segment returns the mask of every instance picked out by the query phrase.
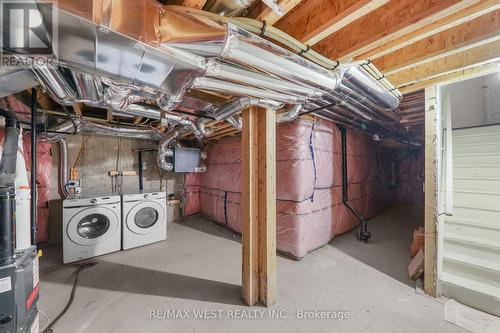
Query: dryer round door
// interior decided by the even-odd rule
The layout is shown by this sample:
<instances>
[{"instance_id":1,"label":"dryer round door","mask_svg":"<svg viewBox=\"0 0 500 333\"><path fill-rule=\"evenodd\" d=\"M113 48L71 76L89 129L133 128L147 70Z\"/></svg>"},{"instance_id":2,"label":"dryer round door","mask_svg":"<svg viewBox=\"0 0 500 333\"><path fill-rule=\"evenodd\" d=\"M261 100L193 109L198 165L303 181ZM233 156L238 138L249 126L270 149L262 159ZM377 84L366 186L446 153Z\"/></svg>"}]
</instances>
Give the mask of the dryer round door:
<instances>
[{"instance_id":1,"label":"dryer round door","mask_svg":"<svg viewBox=\"0 0 500 333\"><path fill-rule=\"evenodd\" d=\"M104 241L113 235L119 227L119 220L116 214L112 210L102 207L91 207L83 210L74 215L68 223L66 232L71 240L75 243L88 246L95 245Z\"/></svg>"},{"instance_id":2,"label":"dryer round door","mask_svg":"<svg viewBox=\"0 0 500 333\"><path fill-rule=\"evenodd\" d=\"M147 234L155 232L160 228L166 228L165 224L160 222L165 221L165 213L164 209L161 205L156 202L150 201L142 201L137 204L132 208L128 212L126 219L126 224L128 229L133 232L137 234Z\"/></svg>"}]
</instances>

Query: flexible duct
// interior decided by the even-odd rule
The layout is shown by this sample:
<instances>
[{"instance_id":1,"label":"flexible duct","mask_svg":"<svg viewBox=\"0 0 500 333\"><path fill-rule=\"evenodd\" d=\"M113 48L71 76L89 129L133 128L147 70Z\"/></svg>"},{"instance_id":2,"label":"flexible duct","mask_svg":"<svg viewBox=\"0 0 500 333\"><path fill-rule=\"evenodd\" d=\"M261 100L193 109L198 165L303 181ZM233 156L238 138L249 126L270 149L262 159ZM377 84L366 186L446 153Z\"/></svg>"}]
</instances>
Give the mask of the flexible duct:
<instances>
[{"instance_id":1,"label":"flexible duct","mask_svg":"<svg viewBox=\"0 0 500 333\"><path fill-rule=\"evenodd\" d=\"M276 122L281 123L294 121L299 115L299 114L303 107L303 105L294 105L287 111L281 113L277 115L277 119Z\"/></svg>"},{"instance_id":2,"label":"flexible duct","mask_svg":"<svg viewBox=\"0 0 500 333\"><path fill-rule=\"evenodd\" d=\"M187 127L178 128L174 129L167 133L165 137L161 141L158 146L157 159L158 165L162 170L169 171L173 171L174 166L166 157L173 157L173 150L168 147L177 139L178 135L179 136L187 131Z\"/></svg>"},{"instance_id":3,"label":"flexible duct","mask_svg":"<svg viewBox=\"0 0 500 333\"><path fill-rule=\"evenodd\" d=\"M49 128L47 132L40 133L37 138L42 141L55 142L59 141L64 140L64 137L68 134L75 134L81 132L81 125L82 121L81 118L73 118L62 122Z\"/></svg>"},{"instance_id":4,"label":"flexible duct","mask_svg":"<svg viewBox=\"0 0 500 333\"><path fill-rule=\"evenodd\" d=\"M43 87L45 88L58 103L65 105L72 105L76 99L76 93L72 87L68 85L63 73L57 68L53 67L50 65L45 65L41 66L33 67L33 71Z\"/></svg>"},{"instance_id":5,"label":"flexible duct","mask_svg":"<svg viewBox=\"0 0 500 333\"><path fill-rule=\"evenodd\" d=\"M164 110L170 110L179 102L187 88L215 91L227 94L274 100L289 104L303 104L329 95L344 101L347 109L389 123L394 117L389 111L400 101L357 65L341 66L337 63L327 69L245 30L230 21L213 15L180 8L165 8L151 1L123 0L111 3L100 15L81 16L86 12L80 2L63 2L57 5L80 16L75 16L60 10L59 17L60 32L65 36L59 57L65 65L77 67L105 78L112 77L145 89L155 89L157 105ZM47 67L40 69L37 75L42 83L53 85L51 93L59 102L68 104L72 97L99 96L98 90L94 91L90 78L83 79L73 76L78 92L72 91L63 85L64 73ZM128 90L111 86L106 103L121 111L125 110L130 104L144 101L145 95L136 95ZM309 58L314 52L302 49L304 55ZM85 50L94 50L92 55L81 56ZM369 114L370 109L375 110L385 116ZM206 67L204 57L212 58ZM92 92L79 91L79 85ZM107 29L105 34L97 25ZM77 40L82 42L77 43L65 44ZM246 68L234 67L235 63ZM100 16L100 20L91 21ZM139 38L145 43L138 43Z\"/></svg>"},{"instance_id":6,"label":"flexible duct","mask_svg":"<svg viewBox=\"0 0 500 333\"><path fill-rule=\"evenodd\" d=\"M233 115L226 119L227 122L232 126L239 131L243 130L242 129L242 119L241 117L237 117Z\"/></svg>"},{"instance_id":7,"label":"flexible duct","mask_svg":"<svg viewBox=\"0 0 500 333\"><path fill-rule=\"evenodd\" d=\"M270 108L276 109L281 107L282 105L278 103L272 101L249 97L241 97L229 101L222 105L216 110L213 113L214 118L220 121L225 120L230 117L234 114L240 112L245 109L253 106L257 107Z\"/></svg>"}]
</instances>

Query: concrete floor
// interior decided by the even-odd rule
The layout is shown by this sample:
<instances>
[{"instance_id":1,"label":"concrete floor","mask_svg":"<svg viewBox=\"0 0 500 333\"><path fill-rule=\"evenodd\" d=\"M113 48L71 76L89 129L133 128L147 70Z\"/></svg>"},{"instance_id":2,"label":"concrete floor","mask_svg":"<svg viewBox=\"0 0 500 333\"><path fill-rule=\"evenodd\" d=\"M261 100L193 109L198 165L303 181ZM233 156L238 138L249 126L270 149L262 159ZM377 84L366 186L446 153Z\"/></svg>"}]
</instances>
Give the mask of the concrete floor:
<instances>
[{"instance_id":1,"label":"concrete floor","mask_svg":"<svg viewBox=\"0 0 500 333\"><path fill-rule=\"evenodd\" d=\"M433 299L417 294L414 287L391 276L391 271L371 261L392 260L395 256L385 257L385 251L371 257L356 250L360 246L351 233L334 239L331 244L319 249L298 262L278 257L278 301L271 309L244 306L240 301L241 245L232 234L205 221L200 217L193 217L180 224L170 224L167 241L123 252L119 252L97 258L98 265L82 271L73 306L55 327L55 332L248 332L339 332L461 332L461 329L443 321L443 304ZM68 299L73 281L74 267L61 268L61 247L46 248L41 263L40 309L52 319L61 311ZM297 310L349 311L351 318L343 320L315 319L297 319ZM181 319L178 311L176 319L151 319L151 310L186 310L189 318ZM220 310L221 319L195 319L195 310ZM256 312L235 312L239 310L263 311L264 319L235 319L236 316L252 315L261 316ZM376 227L373 220L374 244L389 237ZM269 310L279 310L284 319L269 319ZM376 219L383 222L385 214L392 214L390 209ZM371 246L370 251L382 251L382 246ZM407 256L407 241L403 255ZM390 242L387 248L396 250ZM41 316L41 328L46 320Z\"/></svg>"},{"instance_id":2,"label":"concrete floor","mask_svg":"<svg viewBox=\"0 0 500 333\"><path fill-rule=\"evenodd\" d=\"M423 209L415 206L402 204L397 204L390 207L374 218L369 221L369 231L373 234L369 243L361 245L355 239L355 235L354 231L336 237L330 242L331 246L364 263L411 287L415 287L415 281L409 280L407 268L410 260L410 245L412 241L414 230L421 226L424 226L424 213Z\"/></svg>"}]
</instances>

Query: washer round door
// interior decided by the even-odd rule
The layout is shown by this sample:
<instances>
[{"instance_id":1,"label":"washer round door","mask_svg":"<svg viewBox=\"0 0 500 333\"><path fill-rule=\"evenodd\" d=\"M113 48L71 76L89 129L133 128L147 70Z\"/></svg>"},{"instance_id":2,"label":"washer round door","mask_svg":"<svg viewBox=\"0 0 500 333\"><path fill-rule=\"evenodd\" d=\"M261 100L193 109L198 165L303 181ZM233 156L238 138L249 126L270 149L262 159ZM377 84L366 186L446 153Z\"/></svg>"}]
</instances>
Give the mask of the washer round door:
<instances>
[{"instance_id":1,"label":"washer round door","mask_svg":"<svg viewBox=\"0 0 500 333\"><path fill-rule=\"evenodd\" d=\"M95 245L104 241L113 235L119 227L119 220L117 215L110 209L102 207L91 207L83 210L74 215L68 223L66 232L71 240L77 244L90 246Z\"/></svg>"},{"instance_id":2,"label":"washer round door","mask_svg":"<svg viewBox=\"0 0 500 333\"><path fill-rule=\"evenodd\" d=\"M126 224L128 229L137 234L147 234L155 232L160 228L166 228L165 224L160 222L165 221L165 213L164 209L161 205L156 202L152 201L144 201L137 203L134 207L130 209L126 217Z\"/></svg>"}]
</instances>

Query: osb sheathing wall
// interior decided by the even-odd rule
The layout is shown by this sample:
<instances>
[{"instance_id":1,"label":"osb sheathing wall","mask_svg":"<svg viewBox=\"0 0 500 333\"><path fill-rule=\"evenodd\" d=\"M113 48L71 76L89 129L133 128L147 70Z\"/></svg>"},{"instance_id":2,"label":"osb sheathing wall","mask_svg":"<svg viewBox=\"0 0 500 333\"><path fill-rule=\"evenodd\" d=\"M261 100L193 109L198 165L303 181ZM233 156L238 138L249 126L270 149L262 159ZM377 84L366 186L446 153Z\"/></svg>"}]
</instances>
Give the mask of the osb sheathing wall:
<instances>
[{"instance_id":1,"label":"osb sheathing wall","mask_svg":"<svg viewBox=\"0 0 500 333\"><path fill-rule=\"evenodd\" d=\"M79 172L82 188L82 194L89 195L108 195L112 192L111 178L108 174L109 171L120 169L124 171L138 171L138 157L137 148L156 148L154 143L141 140L123 139L85 134L73 135L66 136L68 151L68 167L73 167L83 143L87 142L86 148L80 163ZM62 222L61 216L62 208L57 184L59 164L59 149L58 144L52 144L53 155L52 162L52 177L50 205L49 243L60 243L62 240L61 236ZM144 189L160 189L160 176L154 152L144 152L143 156L144 172ZM177 185L182 183L182 174L164 172L163 189L168 193L175 193ZM125 192L138 193L139 189L139 181L138 176L123 176L122 188ZM173 209L168 209L169 220L173 219ZM121 151L119 154L119 146L121 146ZM120 153L121 158L117 159Z\"/></svg>"}]
</instances>

